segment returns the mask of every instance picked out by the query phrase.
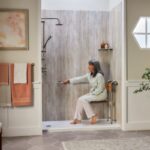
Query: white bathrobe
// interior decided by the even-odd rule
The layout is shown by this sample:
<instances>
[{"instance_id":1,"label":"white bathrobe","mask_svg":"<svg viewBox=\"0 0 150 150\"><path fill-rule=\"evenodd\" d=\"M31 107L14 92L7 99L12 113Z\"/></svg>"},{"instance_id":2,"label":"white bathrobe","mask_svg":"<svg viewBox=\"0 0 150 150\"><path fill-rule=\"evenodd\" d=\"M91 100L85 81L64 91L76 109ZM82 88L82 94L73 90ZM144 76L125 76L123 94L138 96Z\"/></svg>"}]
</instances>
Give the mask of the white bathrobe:
<instances>
[{"instance_id":1,"label":"white bathrobe","mask_svg":"<svg viewBox=\"0 0 150 150\"><path fill-rule=\"evenodd\" d=\"M71 84L89 83L91 87L90 92L85 95L81 96L84 97L88 102L97 101L105 100L107 96L107 92L105 86L105 81L103 75L99 73L96 73L98 74L94 77L91 76L90 73L86 73L88 74L79 77L71 78L70 81Z\"/></svg>"}]
</instances>

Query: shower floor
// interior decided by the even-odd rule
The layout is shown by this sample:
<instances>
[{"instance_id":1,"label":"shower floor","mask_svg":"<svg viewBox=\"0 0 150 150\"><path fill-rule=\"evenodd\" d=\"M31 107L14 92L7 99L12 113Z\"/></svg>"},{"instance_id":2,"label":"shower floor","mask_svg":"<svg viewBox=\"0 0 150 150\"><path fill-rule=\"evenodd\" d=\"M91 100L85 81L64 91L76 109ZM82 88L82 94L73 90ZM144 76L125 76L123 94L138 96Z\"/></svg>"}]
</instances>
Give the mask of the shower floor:
<instances>
[{"instance_id":1,"label":"shower floor","mask_svg":"<svg viewBox=\"0 0 150 150\"><path fill-rule=\"evenodd\" d=\"M43 131L55 132L58 131L68 131L83 130L101 130L116 129L120 129L120 125L116 123L110 124L110 122L104 119L100 119L102 120L98 120L97 123L98 124L92 125L90 124L88 120L85 120L81 122L83 123L76 125L74 125L70 124L70 121L47 121L43 122Z\"/></svg>"}]
</instances>

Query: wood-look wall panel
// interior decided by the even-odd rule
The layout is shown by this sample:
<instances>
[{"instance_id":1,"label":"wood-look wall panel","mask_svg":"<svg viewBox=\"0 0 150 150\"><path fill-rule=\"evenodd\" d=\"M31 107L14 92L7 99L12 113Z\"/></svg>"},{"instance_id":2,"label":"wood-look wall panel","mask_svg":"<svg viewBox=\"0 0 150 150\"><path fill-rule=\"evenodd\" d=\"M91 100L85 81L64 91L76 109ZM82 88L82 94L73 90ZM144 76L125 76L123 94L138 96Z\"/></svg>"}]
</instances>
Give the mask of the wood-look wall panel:
<instances>
[{"instance_id":1,"label":"wood-look wall panel","mask_svg":"<svg viewBox=\"0 0 150 150\"><path fill-rule=\"evenodd\" d=\"M114 96L114 98L116 101L116 117L118 122L120 123L121 121L121 84L122 78L121 80L122 66L122 3L120 3L115 8L114 7L110 13L109 22L109 40L113 48L114 49L112 55L111 53L110 72L110 79L117 80L119 84L118 84L116 92Z\"/></svg>"},{"instance_id":2,"label":"wood-look wall panel","mask_svg":"<svg viewBox=\"0 0 150 150\"><path fill-rule=\"evenodd\" d=\"M89 90L89 85L75 85L59 86L55 83L59 80L62 80L81 75L85 74L88 70L87 69L87 64L89 59L93 58L98 59L101 63L105 74L105 78L107 81L110 77L110 55L106 52L98 52L98 50L102 41L107 41L109 32L109 12L81 11L56 11L42 10L42 17L59 17L64 26L56 26L54 20L47 21L46 26L46 39L51 33L52 37L47 46L46 60L47 70L47 74L43 76L43 120L65 120L72 119L74 114L76 102L79 96L86 94ZM94 104L93 107L95 112L99 114L99 117L104 117L105 115L104 111L106 106L103 106L103 104Z\"/></svg>"}]
</instances>

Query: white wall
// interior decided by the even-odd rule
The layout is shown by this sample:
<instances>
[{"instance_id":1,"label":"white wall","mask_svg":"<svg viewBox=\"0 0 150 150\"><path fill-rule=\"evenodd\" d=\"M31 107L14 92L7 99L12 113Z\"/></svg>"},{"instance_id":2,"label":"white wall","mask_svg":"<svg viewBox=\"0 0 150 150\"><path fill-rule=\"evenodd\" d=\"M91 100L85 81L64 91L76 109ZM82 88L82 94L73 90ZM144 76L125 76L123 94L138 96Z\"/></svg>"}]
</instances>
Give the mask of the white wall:
<instances>
[{"instance_id":1,"label":"white wall","mask_svg":"<svg viewBox=\"0 0 150 150\"><path fill-rule=\"evenodd\" d=\"M109 10L109 0L42 0L42 9L55 10L86 10L91 11L89 10L94 11L92 10L99 11L105 11Z\"/></svg>"},{"instance_id":2,"label":"white wall","mask_svg":"<svg viewBox=\"0 0 150 150\"><path fill-rule=\"evenodd\" d=\"M0 62L31 62L35 64L35 68L34 72L35 76L35 83L33 83L34 89L34 106L30 107L18 108L0 108L0 120L3 124L3 132L4 136L11 136L24 135L22 136L29 135L33 135L42 134L41 126L42 124L42 107L41 100L42 102L41 93L41 55L40 51L41 47L41 41L40 36L41 38L40 27L40 0L0 0L0 7L3 8L10 8L25 9L29 9L29 40L30 38L29 45L29 50L27 51L0 51Z\"/></svg>"},{"instance_id":3,"label":"white wall","mask_svg":"<svg viewBox=\"0 0 150 150\"><path fill-rule=\"evenodd\" d=\"M137 43L132 33L138 21L141 16L150 16L150 11L149 9L150 5L150 1L148 0L127 0L127 46L128 56L127 54L128 60L127 58L128 63L127 70L127 76L128 80L140 80L143 73L145 69L146 68L150 66L150 49L141 49ZM135 10L137 11L132 11ZM137 61L138 60L140 61Z\"/></svg>"},{"instance_id":4,"label":"white wall","mask_svg":"<svg viewBox=\"0 0 150 150\"><path fill-rule=\"evenodd\" d=\"M127 81L126 84L126 92L125 99L126 97L124 104L123 121L123 129L126 130L150 130L150 108L149 110L150 102L150 92L145 92L134 94L133 92L137 89L139 89L139 84L141 83L140 79L139 81Z\"/></svg>"},{"instance_id":5,"label":"white wall","mask_svg":"<svg viewBox=\"0 0 150 150\"><path fill-rule=\"evenodd\" d=\"M34 106L29 107L15 108L0 108L0 122L2 122L3 134L3 136L7 137L14 136L24 136L37 135L41 135L42 133L42 123L41 106L42 106L41 101L41 85L38 83L34 83L33 85L34 93L33 98L34 96Z\"/></svg>"}]
</instances>

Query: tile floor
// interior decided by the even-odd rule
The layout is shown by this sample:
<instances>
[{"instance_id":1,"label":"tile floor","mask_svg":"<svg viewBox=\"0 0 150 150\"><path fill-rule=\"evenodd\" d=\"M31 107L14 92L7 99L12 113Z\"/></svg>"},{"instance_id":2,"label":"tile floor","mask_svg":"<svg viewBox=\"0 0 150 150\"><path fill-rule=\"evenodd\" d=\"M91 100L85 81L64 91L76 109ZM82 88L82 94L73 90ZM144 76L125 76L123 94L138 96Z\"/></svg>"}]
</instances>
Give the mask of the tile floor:
<instances>
[{"instance_id":1,"label":"tile floor","mask_svg":"<svg viewBox=\"0 0 150 150\"><path fill-rule=\"evenodd\" d=\"M100 130L98 131L78 131L60 132L54 132L50 133L46 132L43 133L43 136L24 137L8 138L4 138L3 143L3 150L63 150L62 143L62 141L79 140L89 140L106 139L110 138L111 139L116 139L134 137L142 137L149 136L150 138L150 131L140 131L128 132L124 132L120 130Z\"/></svg>"}]
</instances>

